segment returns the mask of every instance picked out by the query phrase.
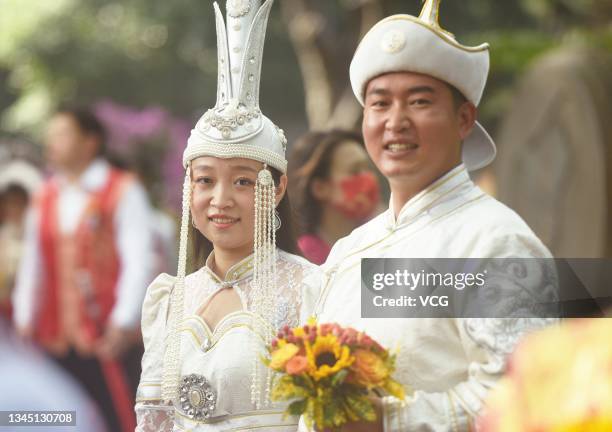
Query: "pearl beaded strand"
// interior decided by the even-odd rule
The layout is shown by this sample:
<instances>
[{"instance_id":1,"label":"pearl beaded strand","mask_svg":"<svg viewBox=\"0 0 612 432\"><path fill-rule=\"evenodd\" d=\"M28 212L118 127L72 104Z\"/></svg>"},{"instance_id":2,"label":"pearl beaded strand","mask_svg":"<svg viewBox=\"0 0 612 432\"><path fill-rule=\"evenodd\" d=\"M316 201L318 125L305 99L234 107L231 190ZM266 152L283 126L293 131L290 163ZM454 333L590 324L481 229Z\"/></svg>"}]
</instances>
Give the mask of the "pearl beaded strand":
<instances>
[{"instance_id":1,"label":"pearl beaded strand","mask_svg":"<svg viewBox=\"0 0 612 432\"><path fill-rule=\"evenodd\" d=\"M191 173L190 164L188 163L186 169L185 177L183 186L182 211L177 274L177 280L171 294L170 315L168 319L170 332L164 356L163 364L162 385L162 398L167 401L174 401L178 396L178 385L180 378L180 343L179 328L183 319L184 297L184 288L186 268L188 232L190 212L191 190Z\"/></svg>"},{"instance_id":2,"label":"pearl beaded strand","mask_svg":"<svg viewBox=\"0 0 612 432\"><path fill-rule=\"evenodd\" d=\"M274 296L276 292L276 251L274 223L275 193L274 182L271 174L265 164L263 169L259 173L255 188L255 219L254 254L253 303L253 327L255 332L263 337L265 344L269 344L272 340L273 326L273 320ZM271 382L271 375L266 375L266 383L265 400L262 401L261 388L262 378L260 361L257 353L259 348L257 341L255 337L252 344L254 355L252 366L251 400L257 409L269 405L269 386Z\"/></svg>"}]
</instances>

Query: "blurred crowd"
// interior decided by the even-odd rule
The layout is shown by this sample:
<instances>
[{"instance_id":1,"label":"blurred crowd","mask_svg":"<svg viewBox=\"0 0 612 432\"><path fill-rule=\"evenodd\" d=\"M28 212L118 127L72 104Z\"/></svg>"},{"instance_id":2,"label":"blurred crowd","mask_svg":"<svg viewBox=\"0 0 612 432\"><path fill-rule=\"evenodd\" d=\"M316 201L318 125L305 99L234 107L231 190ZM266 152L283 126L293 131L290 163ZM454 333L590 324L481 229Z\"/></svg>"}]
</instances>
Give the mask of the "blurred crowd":
<instances>
[{"instance_id":1,"label":"blurred crowd","mask_svg":"<svg viewBox=\"0 0 612 432\"><path fill-rule=\"evenodd\" d=\"M143 347L139 328L141 307L147 284L160 272L174 273L176 264L176 215L156 203L155 184L149 181L147 157L129 161L108 154L108 135L102 122L87 108L63 108L48 120L42 145L43 163L11 150L8 145L3 149L0 172L0 350L3 356L0 380L15 389L8 400L1 397L3 409L48 409L55 393L61 401L73 398L89 421L85 430L127 431L135 429L133 406ZM487 431L533 430L541 419L554 430L554 408L537 403L537 394L550 400L552 391L575 417L567 420L579 430L585 418L594 418L601 431L612 430L610 386L612 382L610 340L612 321L603 319L597 325L571 324L528 339L510 363L512 369L493 399L491 408L481 425ZM346 129L306 133L289 148L289 188L294 210L301 254L316 264L324 263L334 243L386 208L379 178L371 163L360 134ZM573 386L577 392L590 393L590 388L573 383L572 376L582 382L600 383L597 398L577 399L590 401L588 406L574 405L565 386ZM569 352L562 357L550 355L559 345ZM523 391L525 386L543 380L544 387ZM548 372L548 367L559 367L557 375ZM28 394L44 394L48 397L28 398ZM573 355L569 354L576 342L580 343ZM552 380L567 375L567 380Z\"/></svg>"},{"instance_id":2,"label":"blurred crowd","mask_svg":"<svg viewBox=\"0 0 612 432\"><path fill-rule=\"evenodd\" d=\"M40 147L29 145L34 153L41 148L42 163L13 151L21 146L5 146L0 171L0 310L2 317L2 341L6 347L16 343L29 347L15 353L16 359L23 355L49 373L49 380L66 381L55 391L68 392L67 388L81 388L93 403L91 416L100 414L100 427L115 431L134 430L133 404L143 348L140 333L140 313L146 287L155 275L163 272L174 273L176 264L176 214L160 205L155 182L151 180L152 161L144 148L127 158L113 153L107 128L93 110L80 107L67 107L59 110L48 120ZM290 159L291 195L296 204L294 211L301 253L312 262L322 265L334 243L383 209L378 177L368 157L360 134L350 131L310 132L295 143ZM35 346L44 354L31 357L26 353ZM19 360L4 365L4 373L17 366Z\"/></svg>"}]
</instances>

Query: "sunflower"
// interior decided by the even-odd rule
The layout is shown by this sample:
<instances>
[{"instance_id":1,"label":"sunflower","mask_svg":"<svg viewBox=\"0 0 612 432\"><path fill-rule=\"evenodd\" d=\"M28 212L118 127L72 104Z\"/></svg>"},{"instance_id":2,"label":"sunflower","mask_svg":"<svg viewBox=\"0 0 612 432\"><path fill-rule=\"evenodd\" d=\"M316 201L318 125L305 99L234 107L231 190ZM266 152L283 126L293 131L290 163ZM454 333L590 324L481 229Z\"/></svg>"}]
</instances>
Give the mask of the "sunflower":
<instances>
[{"instance_id":1,"label":"sunflower","mask_svg":"<svg viewBox=\"0 0 612 432\"><path fill-rule=\"evenodd\" d=\"M313 344L306 342L305 346L311 374L316 381L334 374L339 371L350 366L355 358L351 356L349 347L340 345L337 337L332 334L328 334L324 336L318 336Z\"/></svg>"}]
</instances>

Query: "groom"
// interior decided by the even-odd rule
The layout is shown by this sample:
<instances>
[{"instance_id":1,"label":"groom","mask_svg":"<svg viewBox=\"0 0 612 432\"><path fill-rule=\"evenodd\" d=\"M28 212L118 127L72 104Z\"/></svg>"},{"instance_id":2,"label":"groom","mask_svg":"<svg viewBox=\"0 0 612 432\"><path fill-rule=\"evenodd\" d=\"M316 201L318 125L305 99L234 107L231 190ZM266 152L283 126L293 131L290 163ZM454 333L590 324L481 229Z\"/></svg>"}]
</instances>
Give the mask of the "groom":
<instances>
[{"instance_id":1,"label":"groom","mask_svg":"<svg viewBox=\"0 0 612 432\"><path fill-rule=\"evenodd\" d=\"M390 208L378 217L353 231L349 236L336 243L324 267L325 279L316 312L319 322L336 322L363 330L386 347L399 349L396 378L412 391L405 402L389 397L377 401L378 423L355 423L345 426L344 431L474 431L474 423L488 392L504 370L506 357L526 330L543 326L549 321L534 319L529 321L492 319L370 319L361 317L361 258L458 258L551 257L547 249L517 214L480 190L470 179L469 172L488 165L495 157L495 144L476 119L489 68L489 46L485 44L475 47L463 46L438 24L439 0L427 0L419 17L400 15L388 17L373 27L362 40L351 63L350 76L353 89L363 108L363 132L368 153L389 183L391 191Z\"/></svg>"}]
</instances>

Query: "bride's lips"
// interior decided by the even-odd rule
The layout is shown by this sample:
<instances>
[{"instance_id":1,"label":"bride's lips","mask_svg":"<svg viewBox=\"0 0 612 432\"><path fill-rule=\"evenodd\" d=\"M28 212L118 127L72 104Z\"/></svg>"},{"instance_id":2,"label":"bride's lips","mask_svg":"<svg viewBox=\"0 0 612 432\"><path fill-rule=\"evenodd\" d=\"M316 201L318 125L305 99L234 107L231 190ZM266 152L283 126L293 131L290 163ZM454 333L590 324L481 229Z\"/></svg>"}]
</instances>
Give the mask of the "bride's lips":
<instances>
[{"instance_id":1,"label":"bride's lips","mask_svg":"<svg viewBox=\"0 0 612 432\"><path fill-rule=\"evenodd\" d=\"M225 215L214 214L209 216L208 217L209 222L215 227L219 229L227 229L231 227L241 220L239 218L235 218Z\"/></svg>"}]
</instances>

